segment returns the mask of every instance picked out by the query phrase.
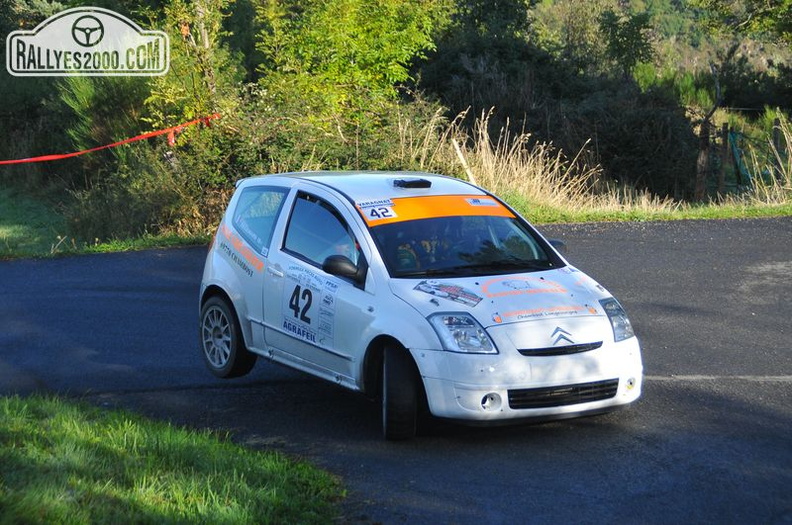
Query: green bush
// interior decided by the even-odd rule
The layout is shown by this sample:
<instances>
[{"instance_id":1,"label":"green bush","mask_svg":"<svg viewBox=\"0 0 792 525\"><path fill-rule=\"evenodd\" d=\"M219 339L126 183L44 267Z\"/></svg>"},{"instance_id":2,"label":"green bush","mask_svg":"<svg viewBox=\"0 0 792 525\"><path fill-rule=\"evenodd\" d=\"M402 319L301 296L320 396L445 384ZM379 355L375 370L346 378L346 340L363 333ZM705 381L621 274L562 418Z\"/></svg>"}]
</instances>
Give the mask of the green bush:
<instances>
[{"instance_id":1,"label":"green bush","mask_svg":"<svg viewBox=\"0 0 792 525\"><path fill-rule=\"evenodd\" d=\"M82 241L134 238L144 234L176 233L189 236L209 233L216 227L233 186L227 183L222 164L217 162L218 152L215 146L221 133L208 129L195 132L188 145L180 148L171 148L162 141L150 144L139 143L129 148L113 176L74 194L74 202L67 214L72 234ZM206 183L212 174L218 184Z\"/></svg>"}]
</instances>

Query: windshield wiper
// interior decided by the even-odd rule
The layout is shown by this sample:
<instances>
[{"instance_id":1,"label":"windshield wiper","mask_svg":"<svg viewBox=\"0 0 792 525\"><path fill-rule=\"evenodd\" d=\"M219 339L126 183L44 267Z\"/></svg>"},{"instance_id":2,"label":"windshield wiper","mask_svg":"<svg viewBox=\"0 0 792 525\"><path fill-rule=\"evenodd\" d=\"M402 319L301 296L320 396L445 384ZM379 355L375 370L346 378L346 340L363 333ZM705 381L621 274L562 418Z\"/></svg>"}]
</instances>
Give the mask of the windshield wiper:
<instances>
[{"instance_id":1,"label":"windshield wiper","mask_svg":"<svg viewBox=\"0 0 792 525\"><path fill-rule=\"evenodd\" d=\"M416 270L398 273L397 277L427 277L470 275L472 267L467 265L458 266L445 268L432 268L421 270Z\"/></svg>"},{"instance_id":2,"label":"windshield wiper","mask_svg":"<svg viewBox=\"0 0 792 525\"><path fill-rule=\"evenodd\" d=\"M508 260L499 260L482 263L463 266L457 268L463 268L474 271L505 271L509 270L524 271L536 271L547 270L553 267L553 263L549 261L531 260L510 259Z\"/></svg>"},{"instance_id":3,"label":"windshield wiper","mask_svg":"<svg viewBox=\"0 0 792 525\"><path fill-rule=\"evenodd\" d=\"M490 272L507 273L532 272L552 269L553 265L552 261L528 260L527 259L504 259L479 263L467 264L462 264L455 266L450 266L443 268L427 268L423 270L414 270L398 273L397 277L439 277L462 276L472 276Z\"/></svg>"},{"instance_id":4,"label":"windshield wiper","mask_svg":"<svg viewBox=\"0 0 792 525\"><path fill-rule=\"evenodd\" d=\"M554 264L550 261L510 259L506 260L499 260L482 263L469 264L446 267L425 269L399 273L397 277L421 277L462 276L473 276L479 274L489 272L499 272L497 273L509 272L514 273L528 271L539 271L551 269Z\"/></svg>"}]
</instances>

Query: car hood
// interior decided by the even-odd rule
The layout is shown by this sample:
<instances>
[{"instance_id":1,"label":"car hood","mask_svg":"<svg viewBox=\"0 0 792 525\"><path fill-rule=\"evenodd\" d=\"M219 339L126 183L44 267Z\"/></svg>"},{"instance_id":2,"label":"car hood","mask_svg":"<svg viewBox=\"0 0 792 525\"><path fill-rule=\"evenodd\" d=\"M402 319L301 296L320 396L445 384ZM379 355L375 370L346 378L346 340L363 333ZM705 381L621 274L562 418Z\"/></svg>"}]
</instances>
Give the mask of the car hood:
<instances>
[{"instance_id":1,"label":"car hood","mask_svg":"<svg viewBox=\"0 0 792 525\"><path fill-rule=\"evenodd\" d=\"M414 307L424 316L440 312L468 312L485 328L529 321L606 316L599 300L610 296L606 289L584 273L570 266L559 269L537 272L493 276L432 279L393 279L390 284L394 294Z\"/></svg>"}]
</instances>

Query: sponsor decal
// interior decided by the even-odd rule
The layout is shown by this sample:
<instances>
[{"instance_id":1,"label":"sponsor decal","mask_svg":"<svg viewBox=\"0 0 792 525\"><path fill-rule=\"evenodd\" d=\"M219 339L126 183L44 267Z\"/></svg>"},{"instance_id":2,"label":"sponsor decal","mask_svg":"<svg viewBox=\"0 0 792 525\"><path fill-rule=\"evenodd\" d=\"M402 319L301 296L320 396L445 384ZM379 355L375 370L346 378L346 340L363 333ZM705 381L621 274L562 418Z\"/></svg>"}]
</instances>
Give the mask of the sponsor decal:
<instances>
[{"instance_id":1,"label":"sponsor decal","mask_svg":"<svg viewBox=\"0 0 792 525\"><path fill-rule=\"evenodd\" d=\"M357 203L357 207L362 210L364 210L368 208L385 206L386 207L392 207L394 202L390 199L377 199L375 200L364 201Z\"/></svg>"},{"instance_id":2,"label":"sponsor decal","mask_svg":"<svg viewBox=\"0 0 792 525\"><path fill-rule=\"evenodd\" d=\"M399 217L393 209L394 204L391 199L376 199L357 203L357 208L367 222L374 222L389 219L396 219Z\"/></svg>"},{"instance_id":3,"label":"sponsor decal","mask_svg":"<svg viewBox=\"0 0 792 525\"><path fill-rule=\"evenodd\" d=\"M284 287L282 311L284 312L284 331L304 341L321 346L332 348L334 343L335 310L338 282L319 274L307 267L294 264L289 266L286 275L288 280Z\"/></svg>"},{"instance_id":4,"label":"sponsor decal","mask_svg":"<svg viewBox=\"0 0 792 525\"><path fill-rule=\"evenodd\" d=\"M224 254L237 265L251 278L254 274L254 270L259 273L264 269L264 264L262 260L256 256L254 252L246 245L242 239L238 236L224 223L220 227L220 233L223 237L220 241L219 247Z\"/></svg>"},{"instance_id":5,"label":"sponsor decal","mask_svg":"<svg viewBox=\"0 0 792 525\"><path fill-rule=\"evenodd\" d=\"M495 298L507 296L530 294L557 293L566 293L567 291L561 284L543 278L529 277L506 277L504 278L496 278L489 280L482 285L482 291L487 298Z\"/></svg>"},{"instance_id":6,"label":"sponsor decal","mask_svg":"<svg viewBox=\"0 0 792 525\"><path fill-rule=\"evenodd\" d=\"M501 205L492 198L469 198L465 201L472 206L481 206L498 207Z\"/></svg>"},{"instance_id":7,"label":"sponsor decal","mask_svg":"<svg viewBox=\"0 0 792 525\"><path fill-rule=\"evenodd\" d=\"M527 281L521 280L505 280L501 283L505 288L509 288L513 290L529 290L530 286Z\"/></svg>"},{"instance_id":8,"label":"sponsor decal","mask_svg":"<svg viewBox=\"0 0 792 525\"><path fill-rule=\"evenodd\" d=\"M316 333L310 329L303 326L303 325L295 323L286 317L283 318L283 330L298 338L314 344L317 343Z\"/></svg>"},{"instance_id":9,"label":"sponsor decal","mask_svg":"<svg viewBox=\"0 0 792 525\"><path fill-rule=\"evenodd\" d=\"M580 315L589 310L583 306L556 306L554 307L543 307L530 309L526 309L504 312L501 316L512 321L518 321L550 317L571 316Z\"/></svg>"},{"instance_id":10,"label":"sponsor decal","mask_svg":"<svg viewBox=\"0 0 792 525\"><path fill-rule=\"evenodd\" d=\"M493 315L493 321L499 324L506 321L519 321L543 318L569 316L593 315L597 315L597 309L589 305L563 305L561 306L553 306L524 309L509 311L502 313L497 313Z\"/></svg>"},{"instance_id":11,"label":"sponsor decal","mask_svg":"<svg viewBox=\"0 0 792 525\"><path fill-rule=\"evenodd\" d=\"M11 31L6 40L6 68L11 75L18 76L155 76L167 73L169 66L169 40L167 34L161 31L145 31L133 21L114 11L97 7L78 7L59 12L44 21L32 30Z\"/></svg>"},{"instance_id":12,"label":"sponsor decal","mask_svg":"<svg viewBox=\"0 0 792 525\"><path fill-rule=\"evenodd\" d=\"M451 283L442 283L438 281L430 280L425 280L420 282L415 286L414 290L422 292L438 297L446 299L472 307L475 307L483 298L478 295L474 292L461 286Z\"/></svg>"}]
</instances>

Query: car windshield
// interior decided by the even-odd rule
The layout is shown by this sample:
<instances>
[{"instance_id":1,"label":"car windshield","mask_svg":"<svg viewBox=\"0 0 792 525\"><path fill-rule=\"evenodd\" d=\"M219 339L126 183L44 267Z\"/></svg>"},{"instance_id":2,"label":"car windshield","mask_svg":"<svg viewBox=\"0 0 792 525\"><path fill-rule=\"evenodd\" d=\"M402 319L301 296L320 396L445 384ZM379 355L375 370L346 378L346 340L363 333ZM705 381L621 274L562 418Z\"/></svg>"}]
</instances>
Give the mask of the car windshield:
<instances>
[{"instance_id":1,"label":"car windshield","mask_svg":"<svg viewBox=\"0 0 792 525\"><path fill-rule=\"evenodd\" d=\"M546 270L556 267L555 258L548 254L525 226L517 218L494 216L454 216L395 222L372 227L371 231L392 277L418 278L429 276L476 276L504 274Z\"/></svg>"}]
</instances>

